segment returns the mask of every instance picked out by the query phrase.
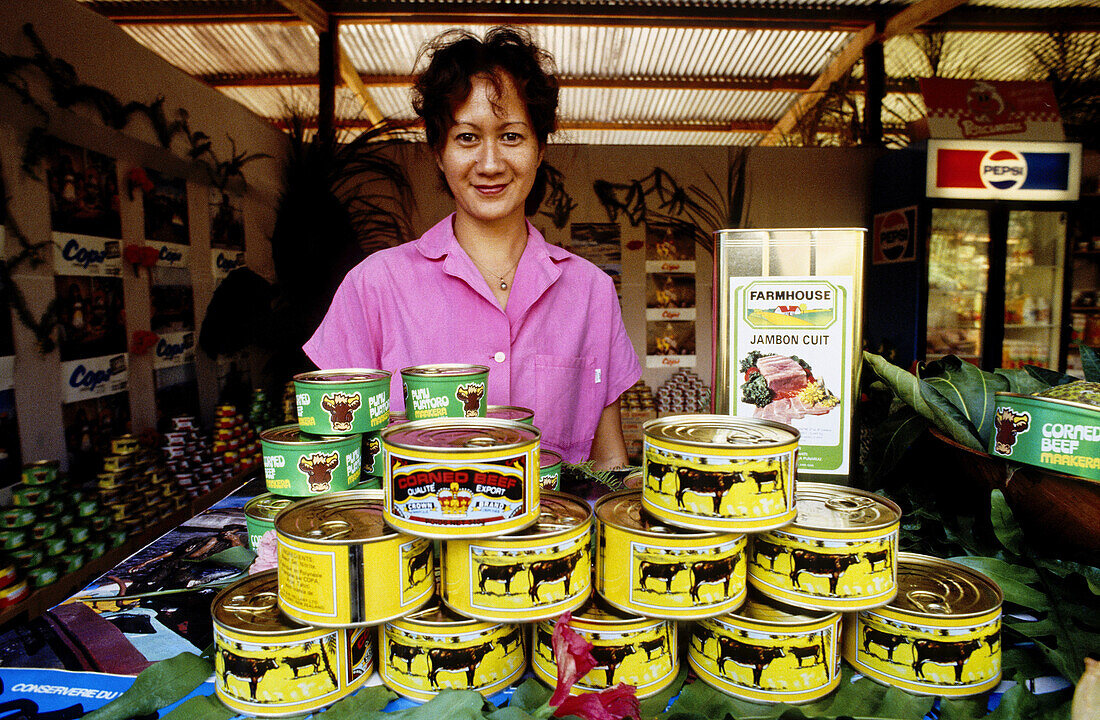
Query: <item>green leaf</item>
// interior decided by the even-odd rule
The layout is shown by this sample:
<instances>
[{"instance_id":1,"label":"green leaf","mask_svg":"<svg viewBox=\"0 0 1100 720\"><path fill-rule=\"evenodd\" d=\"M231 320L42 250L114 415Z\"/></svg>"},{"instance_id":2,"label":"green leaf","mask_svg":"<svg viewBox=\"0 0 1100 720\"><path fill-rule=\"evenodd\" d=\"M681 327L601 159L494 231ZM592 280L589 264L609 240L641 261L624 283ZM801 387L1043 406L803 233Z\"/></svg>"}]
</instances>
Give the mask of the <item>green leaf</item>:
<instances>
[{"instance_id":1,"label":"green leaf","mask_svg":"<svg viewBox=\"0 0 1100 720\"><path fill-rule=\"evenodd\" d=\"M1034 621L1015 621L1008 619L1005 620L1005 627L1008 627L1026 637L1031 638L1045 637L1054 635L1057 631L1057 626L1050 618L1042 620Z\"/></svg>"},{"instance_id":2,"label":"green leaf","mask_svg":"<svg viewBox=\"0 0 1100 720\"><path fill-rule=\"evenodd\" d=\"M239 715L236 711L230 709L223 704L213 695L198 695L187 699L168 714L162 717L161 720L229 720Z\"/></svg>"},{"instance_id":3,"label":"green leaf","mask_svg":"<svg viewBox=\"0 0 1100 720\"><path fill-rule=\"evenodd\" d=\"M686 662L672 683L664 690L659 693L640 702L640 717L644 719L656 717L664 712L669 703L680 691L688 675L688 667Z\"/></svg>"},{"instance_id":4,"label":"green leaf","mask_svg":"<svg viewBox=\"0 0 1100 720\"><path fill-rule=\"evenodd\" d=\"M887 690L880 704L875 710L875 716L886 718L897 718L901 720L920 720L925 717L932 708L936 698L911 694L892 686Z\"/></svg>"},{"instance_id":5,"label":"green leaf","mask_svg":"<svg viewBox=\"0 0 1100 720\"><path fill-rule=\"evenodd\" d=\"M729 715L740 720L754 720L764 718L770 719L779 717L783 711L779 705L764 705L746 702L732 697L714 689L702 682L697 681L683 687L679 696L670 709L667 718L705 718L709 720L718 720Z\"/></svg>"},{"instance_id":6,"label":"green leaf","mask_svg":"<svg viewBox=\"0 0 1100 720\"><path fill-rule=\"evenodd\" d=\"M377 714L389 720L439 720L443 718L447 720L484 720L485 716L483 710L488 703L477 691L448 689L442 691L431 700L425 704L401 710L391 714Z\"/></svg>"},{"instance_id":7,"label":"green leaf","mask_svg":"<svg viewBox=\"0 0 1100 720\"><path fill-rule=\"evenodd\" d=\"M516 706L511 705L494 711L485 716L490 720L533 720L533 716L527 711Z\"/></svg>"},{"instance_id":8,"label":"green leaf","mask_svg":"<svg viewBox=\"0 0 1100 720\"><path fill-rule=\"evenodd\" d=\"M139 674L130 688L120 696L106 705L85 715L85 720L127 720L134 716L151 714L180 700L194 690L213 674L213 667L210 663L191 653L181 653L173 657L153 664Z\"/></svg>"},{"instance_id":9,"label":"green leaf","mask_svg":"<svg viewBox=\"0 0 1100 720\"><path fill-rule=\"evenodd\" d=\"M524 681L514 692L509 702L509 707L517 707L527 712L531 712L544 705L551 697L552 691L536 679L532 677Z\"/></svg>"},{"instance_id":10,"label":"green leaf","mask_svg":"<svg viewBox=\"0 0 1100 720\"><path fill-rule=\"evenodd\" d=\"M246 570L254 561L256 557L256 552L246 547L238 546L229 548L202 559L198 560L191 560L187 562L213 562L236 568L240 570Z\"/></svg>"},{"instance_id":11,"label":"green leaf","mask_svg":"<svg viewBox=\"0 0 1100 720\"><path fill-rule=\"evenodd\" d=\"M1050 387L1067 384L1078 379L1076 377L1052 370L1032 365L1025 365L1024 369L1037 380Z\"/></svg>"},{"instance_id":12,"label":"green leaf","mask_svg":"<svg viewBox=\"0 0 1100 720\"><path fill-rule=\"evenodd\" d=\"M984 694L977 697L959 698L941 698L939 720L972 720L987 716L988 696Z\"/></svg>"},{"instance_id":13,"label":"green leaf","mask_svg":"<svg viewBox=\"0 0 1100 720\"><path fill-rule=\"evenodd\" d=\"M1008 562L997 558L985 557L966 556L964 557L955 557L950 559L979 571L998 582L1002 579L1012 580L1021 583L1032 583L1039 580L1039 574L1035 569Z\"/></svg>"},{"instance_id":14,"label":"green leaf","mask_svg":"<svg viewBox=\"0 0 1100 720\"><path fill-rule=\"evenodd\" d=\"M878 460L871 474L873 478L882 477L893 470L909 450L912 445L927 429L929 421L921 416L907 404L894 413L874 429L874 440L876 447Z\"/></svg>"},{"instance_id":15,"label":"green leaf","mask_svg":"<svg viewBox=\"0 0 1100 720\"><path fill-rule=\"evenodd\" d=\"M360 720L365 714L382 711L397 695L383 685L360 688L354 695L346 697L335 703L325 711L322 717L326 720Z\"/></svg>"},{"instance_id":16,"label":"green leaf","mask_svg":"<svg viewBox=\"0 0 1100 720\"><path fill-rule=\"evenodd\" d=\"M932 388L952 407L962 413L969 424L976 432L980 447L978 449L984 452L989 445L989 440L994 428L995 406L995 392L1007 390L1010 382L1004 376L986 372L976 366L950 354L939 361L929 364L921 374L923 395L928 387ZM943 409L938 403L934 403L925 395L926 400Z\"/></svg>"},{"instance_id":17,"label":"green leaf","mask_svg":"<svg viewBox=\"0 0 1100 720\"><path fill-rule=\"evenodd\" d=\"M991 492L991 519L996 536L1005 548L1018 556L1022 556L1025 552L1024 535L1011 510L1001 490L996 489Z\"/></svg>"},{"instance_id":18,"label":"green leaf","mask_svg":"<svg viewBox=\"0 0 1100 720\"><path fill-rule=\"evenodd\" d=\"M1078 348L1081 357L1084 373L1084 380L1092 382L1100 382L1100 355L1092 348L1083 344L1079 344Z\"/></svg>"},{"instance_id":19,"label":"green leaf","mask_svg":"<svg viewBox=\"0 0 1100 720\"><path fill-rule=\"evenodd\" d=\"M1008 385L1007 390L1010 392L1029 395L1048 388L1049 384L1042 381L1036 378L1025 369L1018 368L1014 369L995 369L993 373L1002 377L1007 381Z\"/></svg>"},{"instance_id":20,"label":"green leaf","mask_svg":"<svg viewBox=\"0 0 1100 720\"><path fill-rule=\"evenodd\" d=\"M881 379L889 386L896 396L910 406L920 415L931 422L936 421L933 412L924 399L920 391L920 379L881 356L865 351L863 357Z\"/></svg>"}]
</instances>

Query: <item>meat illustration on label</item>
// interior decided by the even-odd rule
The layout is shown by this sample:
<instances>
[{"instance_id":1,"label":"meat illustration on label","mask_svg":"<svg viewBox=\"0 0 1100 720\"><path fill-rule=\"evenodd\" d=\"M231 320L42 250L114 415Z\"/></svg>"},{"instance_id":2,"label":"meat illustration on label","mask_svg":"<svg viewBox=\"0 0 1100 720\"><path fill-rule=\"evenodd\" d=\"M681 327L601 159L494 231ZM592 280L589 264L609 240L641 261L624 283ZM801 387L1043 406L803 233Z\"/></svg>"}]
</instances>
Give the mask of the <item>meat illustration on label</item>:
<instances>
[{"instance_id":1,"label":"meat illustration on label","mask_svg":"<svg viewBox=\"0 0 1100 720\"><path fill-rule=\"evenodd\" d=\"M767 353L754 350L748 353L740 362L740 370L743 375L743 381L740 387L742 402L756 406L754 417L786 423L811 415L825 415L840 404L839 398L826 388L824 380L815 378L809 364L798 357Z\"/></svg>"}]
</instances>

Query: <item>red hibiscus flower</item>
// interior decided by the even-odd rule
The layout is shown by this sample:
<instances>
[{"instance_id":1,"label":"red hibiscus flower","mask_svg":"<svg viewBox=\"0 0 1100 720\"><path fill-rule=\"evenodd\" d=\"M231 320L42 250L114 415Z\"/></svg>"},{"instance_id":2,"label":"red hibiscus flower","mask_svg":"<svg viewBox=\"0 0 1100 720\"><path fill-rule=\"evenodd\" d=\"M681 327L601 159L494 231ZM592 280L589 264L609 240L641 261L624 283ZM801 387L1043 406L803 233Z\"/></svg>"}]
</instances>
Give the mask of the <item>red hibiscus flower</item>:
<instances>
[{"instance_id":1,"label":"red hibiscus flower","mask_svg":"<svg viewBox=\"0 0 1100 720\"><path fill-rule=\"evenodd\" d=\"M136 355L144 355L153 347L157 344L159 337L157 333L147 330L136 330L131 337L130 353Z\"/></svg>"},{"instance_id":2,"label":"red hibiscus flower","mask_svg":"<svg viewBox=\"0 0 1100 720\"><path fill-rule=\"evenodd\" d=\"M140 188L145 194L154 189L155 185L148 176L143 167L133 167L127 174L127 188L130 199L133 200L133 193L135 189Z\"/></svg>"},{"instance_id":3,"label":"red hibiscus flower","mask_svg":"<svg viewBox=\"0 0 1100 720\"><path fill-rule=\"evenodd\" d=\"M620 684L596 693L584 693L572 696L569 690L597 664L591 653L593 646L569 627L572 613L566 613L556 622L552 637L552 646L557 666L557 686L548 703L553 709L553 715L561 717L572 715L589 720L620 720L627 717L639 718L640 709L635 686Z\"/></svg>"}]
</instances>

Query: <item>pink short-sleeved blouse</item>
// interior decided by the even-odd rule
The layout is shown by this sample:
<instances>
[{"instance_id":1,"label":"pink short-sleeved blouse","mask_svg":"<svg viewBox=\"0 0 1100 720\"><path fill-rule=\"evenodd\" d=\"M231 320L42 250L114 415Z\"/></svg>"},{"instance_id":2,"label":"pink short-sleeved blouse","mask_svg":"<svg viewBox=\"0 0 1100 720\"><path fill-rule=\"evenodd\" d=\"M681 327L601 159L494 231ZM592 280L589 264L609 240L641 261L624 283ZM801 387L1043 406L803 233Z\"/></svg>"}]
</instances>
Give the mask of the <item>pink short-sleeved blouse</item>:
<instances>
[{"instance_id":1,"label":"pink short-sleeved blouse","mask_svg":"<svg viewBox=\"0 0 1100 720\"><path fill-rule=\"evenodd\" d=\"M559 452L567 463L587 460L600 414L641 376L641 366L625 329L612 279L591 263L550 243L528 222L528 242L517 267L506 309L502 310L481 275L454 237L451 215L433 227L416 241L374 253L350 271L342 282L323 321L303 349L319 368L380 368L392 372L391 409L403 410L400 370L411 365L452 362L489 365L488 404L529 407L542 434L542 446Z\"/></svg>"}]
</instances>

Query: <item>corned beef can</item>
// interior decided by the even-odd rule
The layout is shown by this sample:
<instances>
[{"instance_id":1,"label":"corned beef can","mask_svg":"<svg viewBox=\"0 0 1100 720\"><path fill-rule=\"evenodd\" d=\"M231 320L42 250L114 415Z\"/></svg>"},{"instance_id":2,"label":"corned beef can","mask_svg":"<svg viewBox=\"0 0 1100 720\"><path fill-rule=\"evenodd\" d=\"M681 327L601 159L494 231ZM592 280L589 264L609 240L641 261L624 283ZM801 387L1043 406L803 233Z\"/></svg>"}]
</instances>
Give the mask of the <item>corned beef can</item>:
<instances>
[{"instance_id":1,"label":"corned beef can","mask_svg":"<svg viewBox=\"0 0 1100 720\"><path fill-rule=\"evenodd\" d=\"M25 528L35 522L37 516L34 511L26 508L14 507L0 510L0 529L14 529Z\"/></svg>"},{"instance_id":2,"label":"corned beef can","mask_svg":"<svg viewBox=\"0 0 1100 720\"><path fill-rule=\"evenodd\" d=\"M998 585L980 572L955 562L911 553L898 553L898 594L888 605L870 610L861 610L846 624L843 642L843 656L857 671L883 683L917 694L953 697L969 696L991 690L999 684L1001 676L1001 625L1003 594Z\"/></svg>"},{"instance_id":3,"label":"corned beef can","mask_svg":"<svg viewBox=\"0 0 1100 720\"><path fill-rule=\"evenodd\" d=\"M50 487L43 485L35 486L21 485L17 485L12 488L11 494L13 506L22 508L42 506L49 502L52 492Z\"/></svg>"},{"instance_id":4,"label":"corned beef can","mask_svg":"<svg viewBox=\"0 0 1100 720\"><path fill-rule=\"evenodd\" d=\"M248 533L249 546L254 550L256 549L261 537L268 532L274 531L274 524L276 516L283 510L295 502L294 498L268 493L264 493L246 502L243 508L245 516Z\"/></svg>"},{"instance_id":5,"label":"corned beef can","mask_svg":"<svg viewBox=\"0 0 1100 720\"><path fill-rule=\"evenodd\" d=\"M550 450L540 449L540 487L544 490L560 490L561 482L561 471L562 459L559 454Z\"/></svg>"},{"instance_id":6,"label":"corned beef can","mask_svg":"<svg viewBox=\"0 0 1100 720\"><path fill-rule=\"evenodd\" d=\"M59 474L59 463L56 461L38 461L31 463L25 464L22 469L22 483L27 486L42 485L53 485L57 481Z\"/></svg>"},{"instance_id":7,"label":"corned beef can","mask_svg":"<svg viewBox=\"0 0 1100 720\"><path fill-rule=\"evenodd\" d=\"M506 420L512 420L524 423L529 425L533 424L534 411L530 409L517 406L488 405L486 409L486 417Z\"/></svg>"},{"instance_id":8,"label":"corned beef can","mask_svg":"<svg viewBox=\"0 0 1100 720\"><path fill-rule=\"evenodd\" d=\"M686 530L667 524L643 511L640 490L626 490L605 495L596 503L597 537L595 584L600 596L611 605L627 612L665 619L688 620L725 614L740 606L746 597L745 535Z\"/></svg>"},{"instance_id":9,"label":"corned beef can","mask_svg":"<svg viewBox=\"0 0 1100 720\"><path fill-rule=\"evenodd\" d=\"M578 608L586 602L591 590L591 553L592 512L586 502L563 493L543 492L540 501L540 512L536 523L523 530L488 539L450 540L444 543L441 565L441 585L443 602L462 615L490 621L507 622L523 622L547 619Z\"/></svg>"},{"instance_id":10,"label":"corned beef can","mask_svg":"<svg viewBox=\"0 0 1100 720\"><path fill-rule=\"evenodd\" d=\"M841 613L822 610L806 610L787 606L751 592L749 598L741 608L729 614L701 621L693 627L688 652L688 662L701 680L715 688L739 698L755 702L805 703L820 699L836 689L840 681L840 653Z\"/></svg>"},{"instance_id":11,"label":"corned beef can","mask_svg":"<svg viewBox=\"0 0 1100 720\"><path fill-rule=\"evenodd\" d=\"M495 623L466 618L433 601L427 606L400 619L385 624L379 630L379 673L384 684L399 695L418 701L428 701L442 689L470 689L487 696L504 689L520 678L526 667L526 651L522 630L514 625Z\"/></svg>"},{"instance_id":12,"label":"corned beef can","mask_svg":"<svg viewBox=\"0 0 1100 720\"><path fill-rule=\"evenodd\" d=\"M104 457L103 466L104 471L114 473L128 471L133 463L132 453L124 455L108 455Z\"/></svg>"},{"instance_id":13,"label":"corned beef can","mask_svg":"<svg viewBox=\"0 0 1100 720\"><path fill-rule=\"evenodd\" d=\"M434 593L434 567L431 541L397 532L384 525L381 492L354 490L298 502L279 513L274 522L278 539L279 605L283 612L296 621L324 627L376 625L407 614L424 604Z\"/></svg>"},{"instance_id":14,"label":"corned beef can","mask_svg":"<svg viewBox=\"0 0 1100 720\"><path fill-rule=\"evenodd\" d=\"M401 370L406 415L409 421L447 417L485 417L487 410L487 383L489 371L488 366L451 363L409 366Z\"/></svg>"},{"instance_id":15,"label":"corned beef can","mask_svg":"<svg viewBox=\"0 0 1100 720\"><path fill-rule=\"evenodd\" d=\"M385 461L380 433L365 433L362 437L361 460L361 476L383 477L385 469Z\"/></svg>"},{"instance_id":16,"label":"corned beef can","mask_svg":"<svg viewBox=\"0 0 1100 720\"><path fill-rule=\"evenodd\" d=\"M22 579L4 588L0 589L0 609L15 605L23 601L30 595L31 591L30 585L27 579Z\"/></svg>"},{"instance_id":17,"label":"corned beef can","mask_svg":"<svg viewBox=\"0 0 1100 720\"><path fill-rule=\"evenodd\" d=\"M623 683L636 686L638 697L643 698L659 693L673 682L679 671L676 622L647 618L623 613L606 604L597 596L592 596L589 602L572 617L569 627L593 646L592 653L597 665L573 686L571 694L599 691ZM534 625L530 665L536 677L553 687L556 682L557 669L551 641L555 620L545 620Z\"/></svg>"},{"instance_id":18,"label":"corned beef can","mask_svg":"<svg viewBox=\"0 0 1100 720\"><path fill-rule=\"evenodd\" d=\"M360 474L361 442L359 435L343 436L313 436L302 433L297 425L285 425L268 429L261 433L261 439L266 487L271 493L297 497L305 497L348 489L358 482Z\"/></svg>"},{"instance_id":19,"label":"corned beef can","mask_svg":"<svg viewBox=\"0 0 1100 720\"><path fill-rule=\"evenodd\" d=\"M279 611L277 571L271 570L250 576L228 587L216 596L211 607L215 646L215 693L224 704L238 713L264 717L277 717L311 713L353 693L370 677L374 669L373 630L365 628L345 628L323 629L296 622Z\"/></svg>"},{"instance_id":20,"label":"corned beef can","mask_svg":"<svg viewBox=\"0 0 1100 720\"><path fill-rule=\"evenodd\" d=\"M110 452L117 455L127 455L135 453L140 450L140 442L137 438L130 434L125 434L111 439L110 444Z\"/></svg>"},{"instance_id":21,"label":"corned beef can","mask_svg":"<svg viewBox=\"0 0 1100 720\"><path fill-rule=\"evenodd\" d=\"M715 415L679 415L650 420L643 424L643 504L646 510L666 523L686 528L722 532L757 532L787 525L795 518L794 494L799 431L787 425L767 420Z\"/></svg>"},{"instance_id":22,"label":"corned beef can","mask_svg":"<svg viewBox=\"0 0 1100 720\"><path fill-rule=\"evenodd\" d=\"M302 373L294 376L295 398L299 428L304 432L322 435L341 435L377 432L388 424L391 372L373 369L335 369Z\"/></svg>"},{"instance_id":23,"label":"corned beef can","mask_svg":"<svg viewBox=\"0 0 1100 720\"><path fill-rule=\"evenodd\" d=\"M387 428L381 435L386 464L383 482L385 492L386 522L398 530L425 537L451 539L497 536L525 528L535 522L539 515L539 430L519 422L482 418L440 418L415 421Z\"/></svg>"},{"instance_id":24,"label":"corned beef can","mask_svg":"<svg viewBox=\"0 0 1100 720\"><path fill-rule=\"evenodd\" d=\"M892 500L867 492L837 485L802 482L796 491L797 519L789 526L753 536L749 553L748 581L759 592L776 600L800 607L848 611L871 608L889 603L897 591L896 573L901 510Z\"/></svg>"},{"instance_id":25,"label":"corned beef can","mask_svg":"<svg viewBox=\"0 0 1100 720\"><path fill-rule=\"evenodd\" d=\"M995 392L994 432L990 433L989 454L1094 481L1100 481L1100 406L1056 396L1079 397L1088 391L1074 391L1075 386L1088 383L1071 383L1044 391L1044 397L1006 392ZM1045 396L1048 392L1055 396Z\"/></svg>"}]
</instances>

